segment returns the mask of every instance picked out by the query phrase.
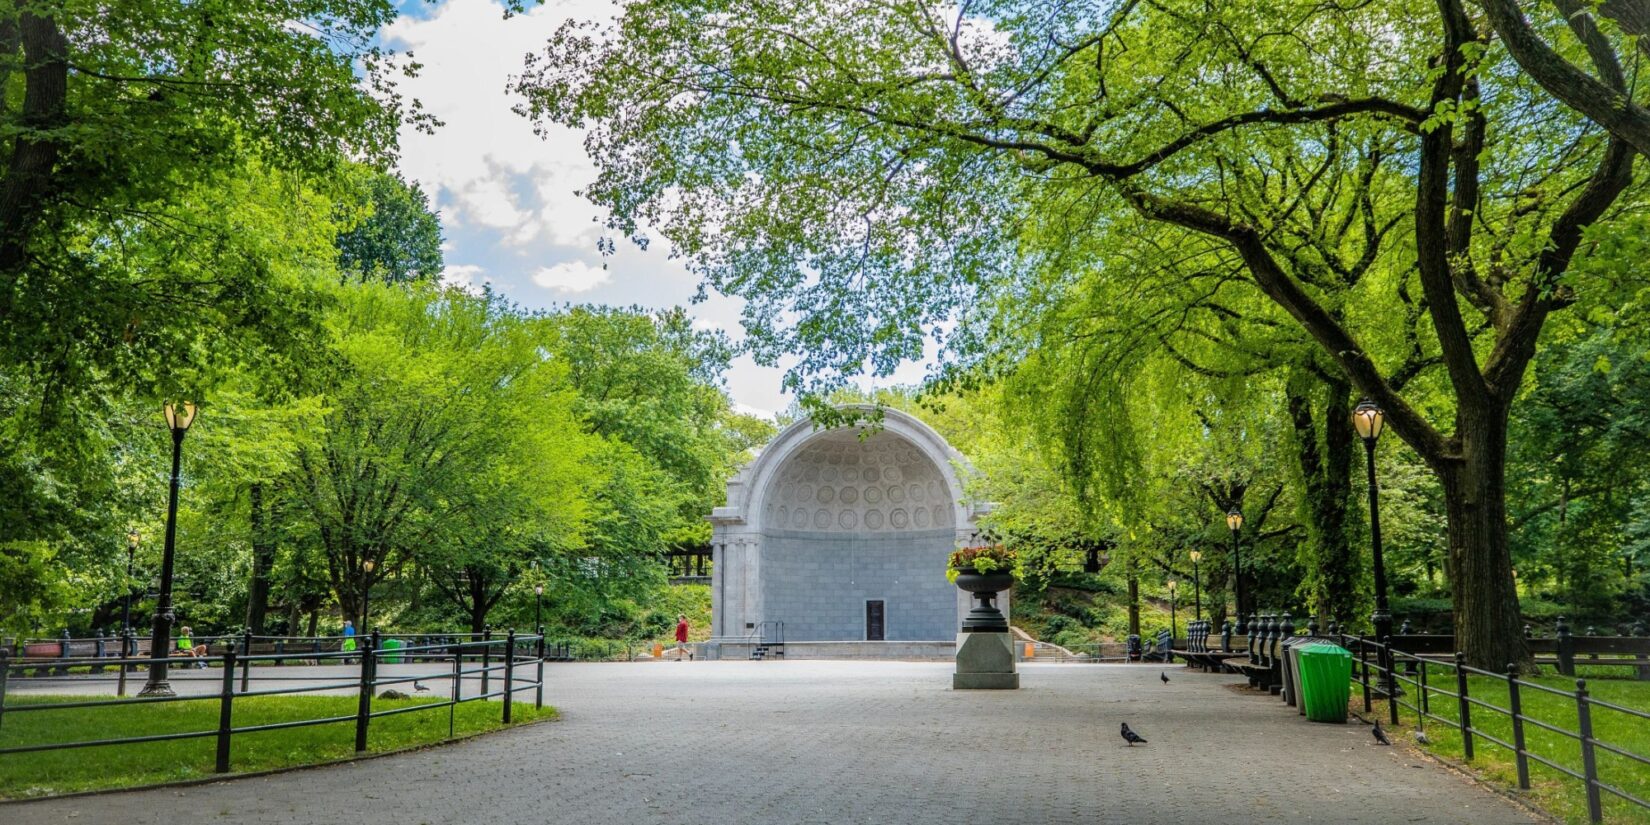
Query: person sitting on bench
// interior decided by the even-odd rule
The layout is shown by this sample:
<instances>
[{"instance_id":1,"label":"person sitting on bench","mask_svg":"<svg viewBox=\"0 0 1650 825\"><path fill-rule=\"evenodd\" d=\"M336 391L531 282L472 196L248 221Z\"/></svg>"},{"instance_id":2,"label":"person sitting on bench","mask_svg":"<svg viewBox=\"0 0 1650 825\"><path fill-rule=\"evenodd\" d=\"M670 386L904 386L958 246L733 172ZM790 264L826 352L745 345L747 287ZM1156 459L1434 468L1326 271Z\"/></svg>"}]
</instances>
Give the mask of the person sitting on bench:
<instances>
[{"instance_id":1,"label":"person sitting on bench","mask_svg":"<svg viewBox=\"0 0 1650 825\"><path fill-rule=\"evenodd\" d=\"M172 655L176 657L192 657L198 659L204 659L208 654L208 645L194 645L192 641L192 628L183 625L180 630L176 648ZM208 667L204 661L196 661L196 667L202 669Z\"/></svg>"}]
</instances>

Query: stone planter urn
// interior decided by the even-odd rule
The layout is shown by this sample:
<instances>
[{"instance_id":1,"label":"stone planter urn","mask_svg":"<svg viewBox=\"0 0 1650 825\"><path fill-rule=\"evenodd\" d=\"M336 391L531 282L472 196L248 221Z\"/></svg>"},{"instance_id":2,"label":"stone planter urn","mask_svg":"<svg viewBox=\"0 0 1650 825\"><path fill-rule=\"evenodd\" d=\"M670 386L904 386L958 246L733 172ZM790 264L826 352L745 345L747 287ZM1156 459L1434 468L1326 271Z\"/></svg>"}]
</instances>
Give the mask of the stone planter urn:
<instances>
[{"instance_id":1,"label":"stone planter urn","mask_svg":"<svg viewBox=\"0 0 1650 825\"><path fill-rule=\"evenodd\" d=\"M972 594L975 604L965 618L961 628L963 633L1007 633L1009 629L1006 619L995 604L996 593L1011 588L1015 580L1011 572L1003 571L985 573L966 570L958 572L955 583L961 589Z\"/></svg>"}]
</instances>

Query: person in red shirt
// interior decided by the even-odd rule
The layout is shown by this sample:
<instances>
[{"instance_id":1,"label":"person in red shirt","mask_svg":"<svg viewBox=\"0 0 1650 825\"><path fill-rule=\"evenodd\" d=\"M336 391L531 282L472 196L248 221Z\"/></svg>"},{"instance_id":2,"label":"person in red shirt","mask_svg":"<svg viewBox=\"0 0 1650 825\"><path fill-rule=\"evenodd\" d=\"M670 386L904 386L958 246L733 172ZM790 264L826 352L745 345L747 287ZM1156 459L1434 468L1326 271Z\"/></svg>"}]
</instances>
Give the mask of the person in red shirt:
<instances>
[{"instance_id":1,"label":"person in red shirt","mask_svg":"<svg viewBox=\"0 0 1650 825\"><path fill-rule=\"evenodd\" d=\"M685 644L688 640L689 628L689 624L685 614L679 614L678 621L675 632L675 638L677 643L676 648L678 655L678 661L683 661L686 654Z\"/></svg>"}]
</instances>

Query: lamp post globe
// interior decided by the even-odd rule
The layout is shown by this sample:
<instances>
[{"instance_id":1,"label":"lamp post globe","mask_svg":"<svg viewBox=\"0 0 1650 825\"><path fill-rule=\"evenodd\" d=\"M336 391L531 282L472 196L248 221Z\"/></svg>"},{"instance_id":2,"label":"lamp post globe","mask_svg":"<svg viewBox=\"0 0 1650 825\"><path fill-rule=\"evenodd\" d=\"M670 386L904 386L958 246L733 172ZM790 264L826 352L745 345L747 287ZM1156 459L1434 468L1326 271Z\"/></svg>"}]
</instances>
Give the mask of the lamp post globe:
<instances>
[{"instance_id":1,"label":"lamp post globe","mask_svg":"<svg viewBox=\"0 0 1650 825\"><path fill-rule=\"evenodd\" d=\"M1375 452L1378 440L1384 427L1384 411L1370 399L1364 399L1354 409L1351 416L1354 429L1366 447L1366 463L1375 596L1375 608L1371 618L1376 636L1382 645L1380 652L1382 674L1381 687L1386 696L1397 696L1397 686L1393 676L1391 651L1385 647L1392 634L1393 618L1389 608L1388 589L1379 519L1378 492L1375 463Z\"/></svg>"},{"instance_id":2,"label":"lamp post globe","mask_svg":"<svg viewBox=\"0 0 1650 825\"><path fill-rule=\"evenodd\" d=\"M1173 646L1174 640L1177 636L1177 615L1176 611L1177 599L1177 591L1178 585L1175 580L1169 580L1166 584L1169 595L1171 610L1170 645Z\"/></svg>"},{"instance_id":3,"label":"lamp post globe","mask_svg":"<svg viewBox=\"0 0 1650 825\"><path fill-rule=\"evenodd\" d=\"M167 516L165 527L160 585L151 633L150 661L146 683L139 696L175 696L168 682L168 658L172 625L175 618L172 607L172 583L174 567L177 504L181 479L181 447L186 433L196 417L196 406L188 401L180 404L166 403L163 407L163 414L171 434L173 445Z\"/></svg>"},{"instance_id":4,"label":"lamp post globe","mask_svg":"<svg viewBox=\"0 0 1650 825\"><path fill-rule=\"evenodd\" d=\"M1235 505L1226 513L1226 522L1232 537L1233 567L1237 616L1236 634L1246 635L1248 631L1245 606L1243 580L1240 549L1240 533L1244 518L1240 509Z\"/></svg>"},{"instance_id":5,"label":"lamp post globe","mask_svg":"<svg viewBox=\"0 0 1650 825\"><path fill-rule=\"evenodd\" d=\"M362 620L361 633L370 635L368 624L370 617L370 603L371 575L376 566L375 560L368 558L362 562Z\"/></svg>"},{"instance_id":6,"label":"lamp post globe","mask_svg":"<svg viewBox=\"0 0 1650 825\"><path fill-rule=\"evenodd\" d=\"M541 618L542 602L542 597L544 590L544 585L541 583L534 586L535 598L535 627L541 635L543 631L543 627Z\"/></svg>"}]
</instances>

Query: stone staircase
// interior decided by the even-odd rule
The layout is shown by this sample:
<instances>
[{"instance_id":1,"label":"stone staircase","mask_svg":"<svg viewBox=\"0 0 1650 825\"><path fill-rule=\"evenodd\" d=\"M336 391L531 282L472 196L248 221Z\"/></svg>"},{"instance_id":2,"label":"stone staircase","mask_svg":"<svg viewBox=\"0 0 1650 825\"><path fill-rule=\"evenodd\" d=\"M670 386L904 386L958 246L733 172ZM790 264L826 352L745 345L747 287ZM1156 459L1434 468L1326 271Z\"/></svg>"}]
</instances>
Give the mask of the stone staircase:
<instances>
[{"instance_id":1,"label":"stone staircase","mask_svg":"<svg viewBox=\"0 0 1650 825\"><path fill-rule=\"evenodd\" d=\"M1061 646L1035 639L1022 629L1011 626L1010 630L1016 646L1015 653L1016 657L1023 661L1065 661L1078 659L1078 655ZM1032 656L1025 656L1025 646L1028 642L1032 647Z\"/></svg>"}]
</instances>

